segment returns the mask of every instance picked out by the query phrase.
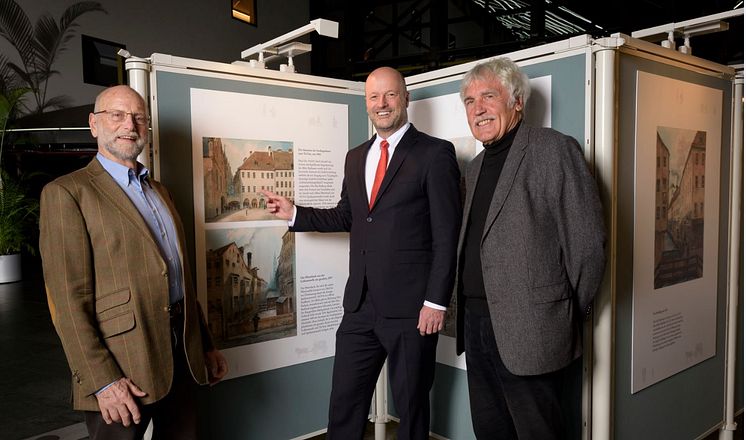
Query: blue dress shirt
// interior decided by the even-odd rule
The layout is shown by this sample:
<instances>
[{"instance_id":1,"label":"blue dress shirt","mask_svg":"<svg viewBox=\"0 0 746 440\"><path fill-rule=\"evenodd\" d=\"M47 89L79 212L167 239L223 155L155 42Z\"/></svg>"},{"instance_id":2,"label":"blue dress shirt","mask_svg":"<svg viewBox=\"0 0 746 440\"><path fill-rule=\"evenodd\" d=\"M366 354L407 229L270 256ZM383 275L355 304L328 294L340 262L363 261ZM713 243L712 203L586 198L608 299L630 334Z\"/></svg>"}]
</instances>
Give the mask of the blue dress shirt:
<instances>
[{"instance_id":1,"label":"blue dress shirt","mask_svg":"<svg viewBox=\"0 0 746 440\"><path fill-rule=\"evenodd\" d=\"M161 254L168 266L169 280L169 297L172 304L184 298L183 273L175 225L168 209L159 195L151 186L149 182L149 170L138 162L138 172L111 160L98 153L96 157L105 169L122 189L132 202L141 215L151 232L154 239L160 248Z\"/></svg>"}]
</instances>

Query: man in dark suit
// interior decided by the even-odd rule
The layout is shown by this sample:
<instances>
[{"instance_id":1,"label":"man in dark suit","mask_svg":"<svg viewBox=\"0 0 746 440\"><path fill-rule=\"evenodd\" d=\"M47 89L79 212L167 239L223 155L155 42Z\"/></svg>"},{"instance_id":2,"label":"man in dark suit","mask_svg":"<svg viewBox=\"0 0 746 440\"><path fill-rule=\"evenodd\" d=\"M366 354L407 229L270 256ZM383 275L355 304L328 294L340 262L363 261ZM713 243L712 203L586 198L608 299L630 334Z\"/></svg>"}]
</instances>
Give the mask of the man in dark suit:
<instances>
[{"instance_id":1,"label":"man in dark suit","mask_svg":"<svg viewBox=\"0 0 746 440\"><path fill-rule=\"evenodd\" d=\"M556 439L563 433L560 400L561 371L581 355L582 321L589 311L605 270L605 230L597 187L576 140L551 129L530 127L522 122L524 107L530 91L529 78L512 62L504 57L475 65L463 78L461 94L471 132L486 147L466 168L466 197L459 244L457 349L459 354L465 350L473 427L478 439Z\"/></svg>"},{"instance_id":2,"label":"man in dark suit","mask_svg":"<svg viewBox=\"0 0 746 440\"><path fill-rule=\"evenodd\" d=\"M343 300L344 316L337 332L328 432L327 438L346 440L362 438L377 377L388 355L390 379L396 410L400 418L398 439L427 439L429 432L429 393L434 377L436 345L454 283L456 246L460 217L459 172L452 143L418 132L407 120L409 96L403 78L396 70L384 67L373 71L366 80L365 91L366 109L378 135L347 153L341 198L337 206L330 209L315 209L292 205L288 200L267 192L269 210L279 217L288 220L293 231L350 232L349 276Z\"/></svg>"},{"instance_id":3,"label":"man in dark suit","mask_svg":"<svg viewBox=\"0 0 746 440\"><path fill-rule=\"evenodd\" d=\"M225 358L214 348L195 293L185 252L185 237L180 219L166 189L148 176L148 170L136 160L147 140L148 124L145 102L134 90L125 85L105 89L96 99L94 112L89 115L90 129L98 144L98 155L85 168L61 177L45 186L41 195L40 247L50 312L72 372L72 399L74 409L85 411L85 419L91 439L133 440L142 438L149 421L153 420L153 438L180 439L197 439L195 390L196 384L216 383L227 373Z\"/></svg>"}]
</instances>

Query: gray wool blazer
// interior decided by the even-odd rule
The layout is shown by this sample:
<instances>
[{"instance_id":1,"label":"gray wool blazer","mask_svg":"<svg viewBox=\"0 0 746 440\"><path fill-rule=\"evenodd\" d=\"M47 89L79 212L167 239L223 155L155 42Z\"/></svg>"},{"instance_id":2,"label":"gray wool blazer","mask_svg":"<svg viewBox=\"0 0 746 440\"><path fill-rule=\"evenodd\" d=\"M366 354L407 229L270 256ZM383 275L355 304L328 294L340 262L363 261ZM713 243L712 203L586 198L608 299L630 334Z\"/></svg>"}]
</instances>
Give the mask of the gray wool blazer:
<instances>
[{"instance_id":1,"label":"gray wool blazer","mask_svg":"<svg viewBox=\"0 0 746 440\"><path fill-rule=\"evenodd\" d=\"M563 368L582 353L582 321L588 312L605 272L605 229L597 185L589 170L579 145L574 139L551 129L529 127L524 123L519 127L492 197L481 241L481 264L490 315L498 349L505 366L515 375L532 375L548 373ZM464 236L484 155L483 151L467 166L465 207L457 254L462 254ZM462 283L460 278L457 283L458 297L457 352L463 352L463 306Z\"/></svg>"}]
</instances>

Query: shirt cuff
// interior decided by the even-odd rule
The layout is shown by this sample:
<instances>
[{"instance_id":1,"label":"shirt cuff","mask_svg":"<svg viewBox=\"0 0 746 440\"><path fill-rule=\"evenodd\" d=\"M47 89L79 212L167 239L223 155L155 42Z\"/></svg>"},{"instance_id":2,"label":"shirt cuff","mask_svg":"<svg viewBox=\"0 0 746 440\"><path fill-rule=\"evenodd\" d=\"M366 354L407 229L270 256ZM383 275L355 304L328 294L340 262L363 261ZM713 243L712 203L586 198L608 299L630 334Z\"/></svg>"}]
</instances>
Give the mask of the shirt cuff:
<instances>
[{"instance_id":1,"label":"shirt cuff","mask_svg":"<svg viewBox=\"0 0 746 440\"><path fill-rule=\"evenodd\" d=\"M293 213L292 217L288 222L288 227L292 228L294 225L296 218L297 212L297 208L294 204L293 209Z\"/></svg>"},{"instance_id":2,"label":"shirt cuff","mask_svg":"<svg viewBox=\"0 0 746 440\"><path fill-rule=\"evenodd\" d=\"M103 387L94 393L95 395L99 395L99 394L107 389L113 385L113 384L117 382L115 381ZM118 378L117 380L119 380Z\"/></svg>"},{"instance_id":3,"label":"shirt cuff","mask_svg":"<svg viewBox=\"0 0 746 440\"><path fill-rule=\"evenodd\" d=\"M443 306L427 301L424 301L424 305L428 307L432 308L436 310L445 311L447 308Z\"/></svg>"}]
</instances>

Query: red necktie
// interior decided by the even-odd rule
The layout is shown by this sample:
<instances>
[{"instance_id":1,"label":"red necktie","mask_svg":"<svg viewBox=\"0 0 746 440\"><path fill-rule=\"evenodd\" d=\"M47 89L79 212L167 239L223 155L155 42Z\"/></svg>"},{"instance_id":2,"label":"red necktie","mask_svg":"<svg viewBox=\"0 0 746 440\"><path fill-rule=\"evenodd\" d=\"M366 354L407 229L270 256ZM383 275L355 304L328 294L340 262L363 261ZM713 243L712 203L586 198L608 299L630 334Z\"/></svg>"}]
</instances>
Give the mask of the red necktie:
<instances>
[{"instance_id":1,"label":"red necktie","mask_svg":"<svg viewBox=\"0 0 746 440\"><path fill-rule=\"evenodd\" d=\"M389 144L387 140L382 140L380 144L381 152L379 161L376 170L376 172L370 198L369 207L371 209L374 203L382 181L384 177L386 171L388 160L388 150Z\"/></svg>"}]
</instances>

